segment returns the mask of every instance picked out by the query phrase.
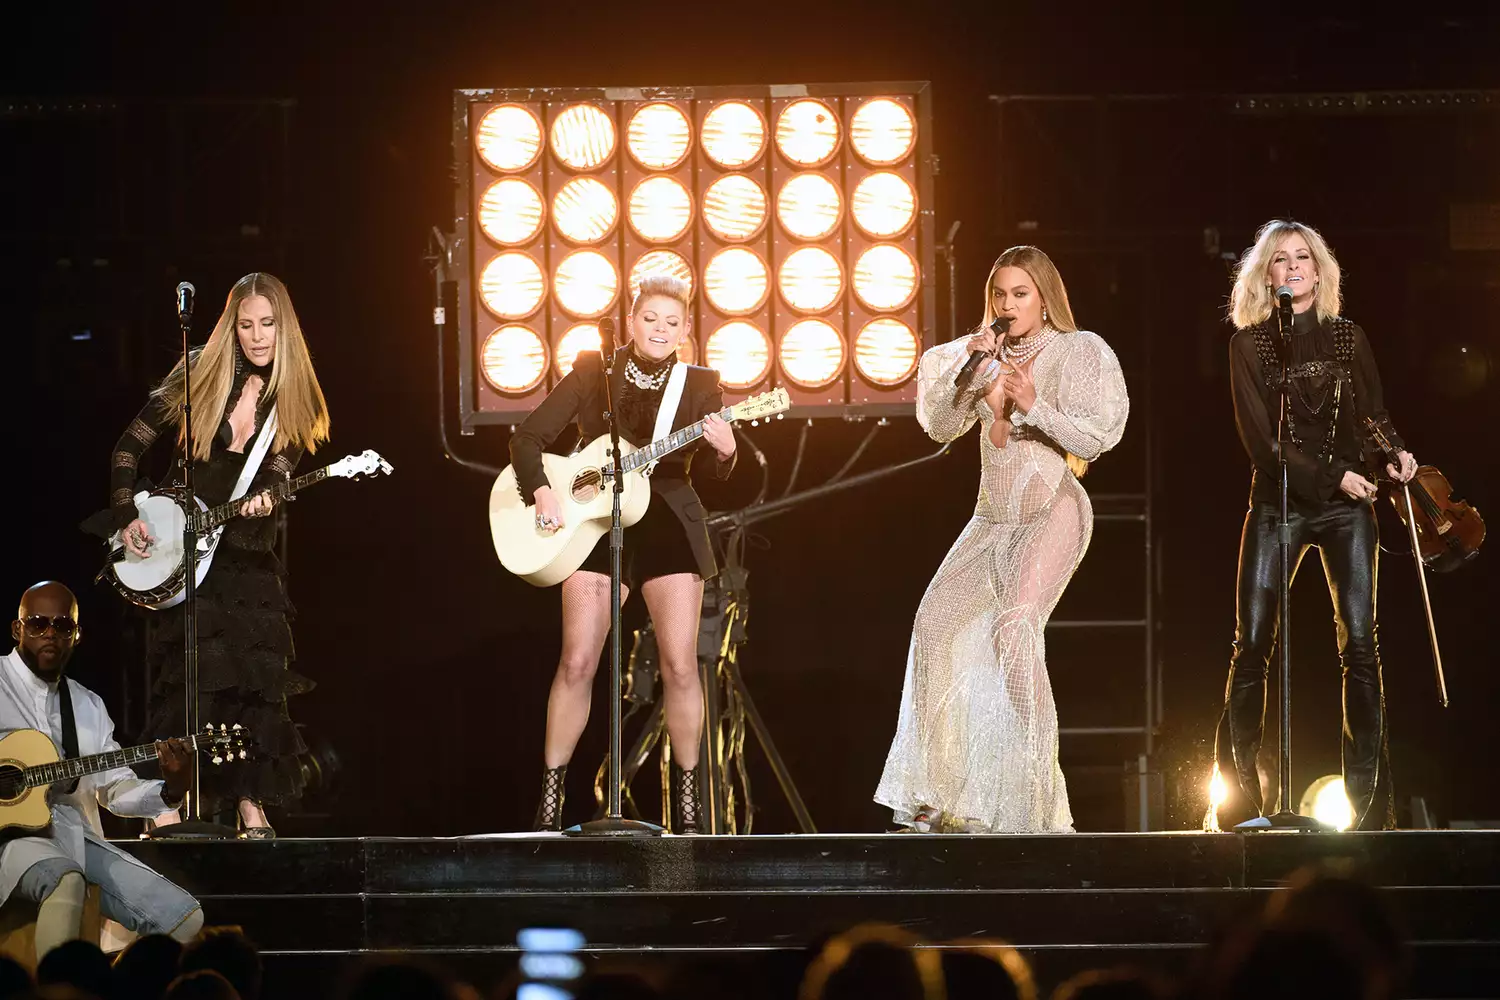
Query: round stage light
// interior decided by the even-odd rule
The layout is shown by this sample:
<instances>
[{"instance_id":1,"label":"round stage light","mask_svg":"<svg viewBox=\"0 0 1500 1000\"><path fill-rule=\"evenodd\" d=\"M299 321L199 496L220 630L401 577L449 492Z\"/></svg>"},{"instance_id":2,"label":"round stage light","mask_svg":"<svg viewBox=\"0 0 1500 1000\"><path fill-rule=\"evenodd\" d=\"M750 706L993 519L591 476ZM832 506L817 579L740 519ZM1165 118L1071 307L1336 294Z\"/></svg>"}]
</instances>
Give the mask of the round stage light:
<instances>
[{"instance_id":1,"label":"round stage light","mask_svg":"<svg viewBox=\"0 0 1500 1000\"><path fill-rule=\"evenodd\" d=\"M719 238L730 241L739 241L754 237L764 225L767 213L767 194L759 183L742 174L727 174L714 181L706 190L703 197L703 217L708 228Z\"/></svg>"},{"instance_id":2,"label":"round stage light","mask_svg":"<svg viewBox=\"0 0 1500 1000\"><path fill-rule=\"evenodd\" d=\"M554 364L559 378L566 376L576 364L577 357L582 353L602 350L601 330L596 322L582 322L568 329L558 343L554 355Z\"/></svg>"},{"instance_id":3,"label":"round stage light","mask_svg":"<svg viewBox=\"0 0 1500 1000\"><path fill-rule=\"evenodd\" d=\"M704 290L709 302L719 311L728 315L742 315L756 310L765 302L769 286L769 271L763 259L751 250L739 247L730 247L719 251L710 260L704 272Z\"/></svg>"},{"instance_id":4,"label":"round stage light","mask_svg":"<svg viewBox=\"0 0 1500 1000\"><path fill-rule=\"evenodd\" d=\"M821 166L830 160L838 149L840 134L839 120L827 104L815 99L804 99L792 103L783 109L777 121L776 132L776 143L783 156L793 164L809 168Z\"/></svg>"},{"instance_id":5,"label":"round stage light","mask_svg":"<svg viewBox=\"0 0 1500 1000\"><path fill-rule=\"evenodd\" d=\"M916 294L918 279L917 265L913 257L903 248L890 244L876 244L863 251L855 262L853 281L855 294L863 304L872 309L889 311L905 307Z\"/></svg>"},{"instance_id":6,"label":"round stage light","mask_svg":"<svg viewBox=\"0 0 1500 1000\"><path fill-rule=\"evenodd\" d=\"M821 388L833 382L841 372L844 364L845 350L843 339L832 325L821 319L808 319L796 323L783 336L780 348L780 361L782 369L789 379L800 386L810 389Z\"/></svg>"},{"instance_id":7,"label":"round stage light","mask_svg":"<svg viewBox=\"0 0 1500 1000\"><path fill-rule=\"evenodd\" d=\"M664 170L673 168L680 164L687 155L691 144L691 127L686 115L675 105L660 102L644 105L633 114L627 127L627 146L632 156L641 166L651 170Z\"/></svg>"},{"instance_id":8,"label":"round stage light","mask_svg":"<svg viewBox=\"0 0 1500 1000\"><path fill-rule=\"evenodd\" d=\"M593 250L579 250L568 255L558 266L554 283L557 301L565 311L578 318L595 318L606 312L615 301L619 290L619 276L612 262L602 254Z\"/></svg>"},{"instance_id":9,"label":"round stage light","mask_svg":"<svg viewBox=\"0 0 1500 1000\"><path fill-rule=\"evenodd\" d=\"M772 356L770 343L765 333L749 322L737 320L723 324L708 337L705 347L705 358L707 366L718 371L722 381L728 389L746 390L760 383L769 372Z\"/></svg>"},{"instance_id":10,"label":"round stage light","mask_svg":"<svg viewBox=\"0 0 1500 1000\"><path fill-rule=\"evenodd\" d=\"M553 219L560 233L574 243L589 244L603 239L614 227L618 217L618 203L614 194L605 184L592 177L577 177L567 182L553 199Z\"/></svg>"},{"instance_id":11,"label":"round stage light","mask_svg":"<svg viewBox=\"0 0 1500 1000\"><path fill-rule=\"evenodd\" d=\"M483 115L476 130L476 147L481 157L491 168L501 171L515 171L527 168L535 162L542 148L542 130L540 120L530 109L513 104L495 106Z\"/></svg>"},{"instance_id":12,"label":"round stage light","mask_svg":"<svg viewBox=\"0 0 1500 1000\"><path fill-rule=\"evenodd\" d=\"M890 317L883 317L872 320L864 326L856 337L854 346L855 366L860 375L868 381L881 386L895 386L907 380L916 370L920 355L920 342L914 330L904 322Z\"/></svg>"},{"instance_id":13,"label":"round stage light","mask_svg":"<svg viewBox=\"0 0 1500 1000\"><path fill-rule=\"evenodd\" d=\"M562 111L553 121L550 132L552 149L562 163L573 170L584 171L595 169L609 160L615 151L616 131L613 119L601 108L592 104L575 104Z\"/></svg>"},{"instance_id":14,"label":"round stage light","mask_svg":"<svg viewBox=\"0 0 1500 1000\"><path fill-rule=\"evenodd\" d=\"M843 290L843 274L838 260L832 253L820 246L807 246L794 251L782 264L778 277L778 283L782 296L789 306L799 312L814 313L826 310L837 301Z\"/></svg>"},{"instance_id":15,"label":"round stage light","mask_svg":"<svg viewBox=\"0 0 1500 1000\"><path fill-rule=\"evenodd\" d=\"M760 112L744 101L726 101L712 108L704 118L701 139L704 151L710 160L724 169L738 169L755 162L763 153L766 143L767 125Z\"/></svg>"},{"instance_id":16,"label":"round stage light","mask_svg":"<svg viewBox=\"0 0 1500 1000\"><path fill-rule=\"evenodd\" d=\"M851 207L854 220L859 229L871 238L884 239L896 237L908 229L916 217L916 194L910 183L901 175L887 171L868 174L857 184L851 197Z\"/></svg>"},{"instance_id":17,"label":"round stage light","mask_svg":"<svg viewBox=\"0 0 1500 1000\"><path fill-rule=\"evenodd\" d=\"M497 255L484 266L480 276L480 295L482 303L500 319L519 319L531 315L541 304L546 294L546 280L539 263L529 255L521 252L512 251Z\"/></svg>"},{"instance_id":18,"label":"round stage light","mask_svg":"<svg viewBox=\"0 0 1500 1000\"><path fill-rule=\"evenodd\" d=\"M694 277L691 265L681 254L671 250L657 249L643 254L631 269L628 279L629 291L632 303L639 292L640 284L647 275L666 275L687 282L690 300L694 289Z\"/></svg>"},{"instance_id":19,"label":"round stage light","mask_svg":"<svg viewBox=\"0 0 1500 1000\"><path fill-rule=\"evenodd\" d=\"M850 124L850 141L856 153L871 165L891 165L903 159L914 149L916 137L916 122L911 112L904 104L888 98L876 98L863 103L852 116Z\"/></svg>"},{"instance_id":20,"label":"round stage light","mask_svg":"<svg viewBox=\"0 0 1500 1000\"><path fill-rule=\"evenodd\" d=\"M507 325L493 331L483 341L480 352L480 368L484 378L494 388L502 393L519 394L528 392L540 384L545 374L548 360L546 344L536 332L523 325Z\"/></svg>"},{"instance_id":21,"label":"round stage light","mask_svg":"<svg viewBox=\"0 0 1500 1000\"><path fill-rule=\"evenodd\" d=\"M679 238L688 230L692 217L692 202L690 194L681 182L670 176L652 176L639 183L630 196L628 214L631 226L639 236L649 242L662 243L671 242Z\"/></svg>"},{"instance_id":22,"label":"round stage light","mask_svg":"<svg viewBox=\"0 0 1500 1000\"><path fill-rule=\"evenodd\" d=\"M796 175L784 184L777 196L777 215L784 229L794 237L805 240L818 240L828 236L837 228L842 213L842 200L839 190L829 178L819 173L810 172Z\"/></svg>"},{"instance_id":23,"label":"round stage light","mask_svg":"<svg viewBox=\"0 0 1500 1000\"><path fill-rule=\"evenodd\" d=\"M481 199L478 216L481 229L494 242L503 246L513 246L530 241L540 230L543 222L544 206L539 192L529 182L512 177L495 182L486 189Z\"/></svg>"},{"instance_id":24,"label":"round stage light","mask_svg":"<svg viewBox=\"0 0 1500 1000\"><path fill-rule=\"evenodd\" d=\"M1341 775L1325 775L1311 783L1300 799L1298 813L1314 818L1327 825L1341 831L1349 829L1354 821L1353 811L1348 799Z\"/></svg>"}]
</instances>

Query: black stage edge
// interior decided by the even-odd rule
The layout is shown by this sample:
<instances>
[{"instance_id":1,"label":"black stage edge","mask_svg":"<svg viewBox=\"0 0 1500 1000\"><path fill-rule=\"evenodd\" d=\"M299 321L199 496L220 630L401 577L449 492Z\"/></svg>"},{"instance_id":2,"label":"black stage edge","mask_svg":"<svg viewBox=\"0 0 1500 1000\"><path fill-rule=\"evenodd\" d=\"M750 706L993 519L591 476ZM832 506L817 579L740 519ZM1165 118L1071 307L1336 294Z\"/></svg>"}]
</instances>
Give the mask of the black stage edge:
<instances>
[{"instance_id":1,"label":"black stage edge","mask_svg":"<svg viewBox=\"0 0 1500 1000\"><path fill-rule=\"evenodd\" d=\"M1386 893L1407 928L1415 960L1411 997L1491 997L1500 979L1500 830L1330 834L1085 834L1042 836L823 835L592 840L546 835L429 839L285 839L267 842L130 842L120 845L203 899L208 924L239 924L266 950L267 996L324 996L363 953L420 953L444 963L488 991L514 967L516 931L534 925L581 929L596 960L682 961L710 957L752 964L781 986L796 981L802 948L823 934L866 920L894 921L932 940L981 935L1006 939L1027 953L1047 990L1077 971L1131 962L1175 974L1187 972L1220 927L1247 907L1259 906L1302 865L1342 857Z\"/></svg>"}]
</instances>

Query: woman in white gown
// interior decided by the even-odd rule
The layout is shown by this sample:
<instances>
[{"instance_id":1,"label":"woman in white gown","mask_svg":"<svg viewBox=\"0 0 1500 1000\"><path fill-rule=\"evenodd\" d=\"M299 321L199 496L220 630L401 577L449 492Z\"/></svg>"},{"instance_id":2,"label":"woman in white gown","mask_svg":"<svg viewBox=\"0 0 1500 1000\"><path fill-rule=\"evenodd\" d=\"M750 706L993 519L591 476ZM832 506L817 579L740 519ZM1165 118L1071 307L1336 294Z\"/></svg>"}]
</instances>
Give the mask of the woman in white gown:
<instances>
[{"instance_id":1,"label":"woman in white gown","mask_svg":"<svg viewBox=\"0 0 1500 1000\"><path fill-rule=\"evenodd\" d=\"M1044 626L1089 544L1093 521L1091 504L1079 481L1088 463L1119 443L1128 413L1128 399L1119 361L1099 335L1077 329L1061 277L1052 261L1037 247L1008 249L995 263L986 282L982 332L929 350L920 361L917 418L937 441L952 441L980 422L981 476L976 510L931 581L916 615L897 729L874 800L893 809L896 823L920 832L1071 832L1072 818L1057 754L1057 715L1045 664ZM963 389L954 382L975 350L997 353ZM1009 332L998 345L992 324L1009 320Z\"/></svg>"}]
</instances>

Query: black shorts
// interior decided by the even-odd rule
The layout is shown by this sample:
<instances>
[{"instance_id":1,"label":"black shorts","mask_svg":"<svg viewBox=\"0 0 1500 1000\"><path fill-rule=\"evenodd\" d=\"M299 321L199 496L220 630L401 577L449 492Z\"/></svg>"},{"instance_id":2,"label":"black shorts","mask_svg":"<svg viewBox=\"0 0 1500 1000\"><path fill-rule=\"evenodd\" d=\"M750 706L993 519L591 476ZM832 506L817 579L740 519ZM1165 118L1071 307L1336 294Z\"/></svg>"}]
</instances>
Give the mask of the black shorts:
<instances>
[{"instance_id":1,"label":"black shorts","mask_svg":"<svg viewBox=\"0 0 1500 1000\"><path fill-rule=\"evenodd\" d=\"M622 556L622 582L632 589L653 578L681 573L699 574L700 570L682 523L663 499L653 493L651 502L641 520L624 530ZM610 572L610 554L609 535L607 531L599 540L580 568L608 576Z\"/></svg>"}]
</instances>

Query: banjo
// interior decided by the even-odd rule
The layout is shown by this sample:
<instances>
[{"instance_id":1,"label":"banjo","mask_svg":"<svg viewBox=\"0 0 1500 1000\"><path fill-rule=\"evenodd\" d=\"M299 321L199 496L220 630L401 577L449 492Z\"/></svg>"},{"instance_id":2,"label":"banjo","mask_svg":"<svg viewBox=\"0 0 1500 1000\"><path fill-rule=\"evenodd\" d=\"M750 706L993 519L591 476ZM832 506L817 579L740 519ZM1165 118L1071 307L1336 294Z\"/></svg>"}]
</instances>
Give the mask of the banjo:
<instances>
[{"instance_id":1,"label":"banjo","mask_svg":"<svg viewBox=\"0 0 1500 1000\"><path fill-rule=\"evenodd\" d=\"M251 496L243 496L211 508L197 497L188 498L182 488L168 488L136 494L135 499L139 519L147 523L151 536L156 539L144 557L135 555L124 543L121 531L110 537L110 561L103 575L127 601L148 609L162 610L178 605L184 598L186 578L183 544L184 531L190 520L198 540L196 583L201 584L209 570L225 524L236 516ZM379 473L390 474L393 466L371 449L292 479L280 482L265 491L276 503L289 498L299 491L331 477L354 479Z\"/></svg>"}]
</instances>

